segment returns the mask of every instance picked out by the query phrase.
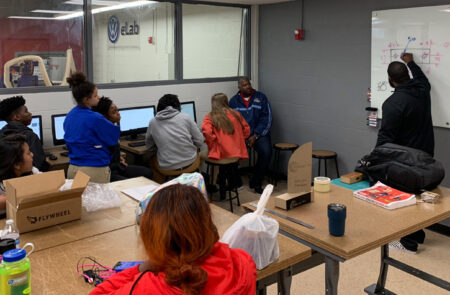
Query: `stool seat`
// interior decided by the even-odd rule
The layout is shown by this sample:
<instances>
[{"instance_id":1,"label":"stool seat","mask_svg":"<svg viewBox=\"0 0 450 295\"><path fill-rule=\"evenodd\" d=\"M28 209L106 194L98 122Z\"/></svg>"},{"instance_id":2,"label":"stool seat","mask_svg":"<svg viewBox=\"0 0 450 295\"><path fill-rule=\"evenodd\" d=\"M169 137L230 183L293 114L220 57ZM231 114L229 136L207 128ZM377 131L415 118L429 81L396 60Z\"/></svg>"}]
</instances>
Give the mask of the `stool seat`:
<instances>
[{"instance_id":1,"label":"stool seat","mask_svg":"<svg viewBox=\"0 0 450 295\"><path fill-rule=\"evenodd\" d=\"M327 150L313 150L312 153L312 157L314 158L327 159L331 159L337 157L337 155L335 152Z\"/></svg>"},{"instance_id":2,"label":"stool seat","mask_svg":"<svg viewBox=\"0 0 450 295\"><path fill-rule=\"evenodd\" d=\"M199 170L200 164L200 158L198 155L192 164L186 167L180 169L172 170L166 170L160 167L156 156L155 156L151 158L150 162L150 166L152 169L154 177L154 180L159 183L162 183L166 181L170 178L179 176L184 173L192 173Z\"/></svg>"},{"instance_id":3,"label":"stool seat","mask_svg":"<svg viewBox=\"0 0 450 295\"><path fill-rule=\"evenodd\" d=\"M275 149L284 150L294 150L298 148L299 146L298 144L292 143L277 143L273 145L274 150Z\"/></svg>"},{"instance_id":4,"label":"stool seat","mask_svg":"<svg viewBox=\"0 0 450 295\"><path fill-rule=\"evenodd\" d=\"M227 165L229 164L238 162L240 158L238 157L234 157L232 158L228 158L220 160L216 160L208 158L205 162L208 163L216 165Z\"/></svg>"},{"instance_id":5,"label":"stool seat","mask_svg":"<svg viewBox=\"0 0 450 295\"><path fill-rule=\"evenodd\" d=\"M276 187L277 183L278 177L280 173L279 165L280 157L280 152L285 151L289 151L292 153L300 146L297 144L293 143L279 142L281 143L277 143L273 144L273 148L275 152L274 155L274 159L272 167L272 182Z\"/></svg>"},{"instance_id":6,"label":"stool seat","mask_svg":"<svg viewBox=\"0 0 450 295\"><path fill-rule=\"evenodd\" d=\"M324 160L325 171L325 175L323 176L328 176L327 165L327 160L332 159L334 159L335 163L337 177L339 178L340 176L338 166L337 157L337 153L333 151L327 150L313 150L312 153L312 158L314 158L318 159L318 176L322 176L321 173L321 160Z\"/></svg>"}]
</instances>

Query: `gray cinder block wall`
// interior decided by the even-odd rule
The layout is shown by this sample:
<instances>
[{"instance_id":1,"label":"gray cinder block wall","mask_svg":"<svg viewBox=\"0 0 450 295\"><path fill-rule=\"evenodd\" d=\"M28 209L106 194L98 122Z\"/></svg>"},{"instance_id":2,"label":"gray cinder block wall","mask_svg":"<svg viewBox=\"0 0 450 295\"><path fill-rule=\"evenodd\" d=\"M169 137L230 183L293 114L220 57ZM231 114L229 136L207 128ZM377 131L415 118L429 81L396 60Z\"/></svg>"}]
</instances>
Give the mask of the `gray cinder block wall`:
<instances>
[{"instance_id":1,"label":"gray cinder block wall","mask_svg":"<svg viewBox=\"0 0 450 295\"><path fill-rule=\"evenodd\" d=\"M274 118L272 130L273 142L282 141L301 143L313 141L313 149L329 149L337 152L341 174L352 172L358 159L371 151L375 144L377 135L377 129L366 126L366 107L371 105L365 96L370 85L371 33L371 11L377 10L447 4L449 1L391 0L338 0L304 0L304 26L306 39L302 41L294 40L294 29L298 28L300 21L300 1L260 6L259 49L259 87L268 97L272 105ZM435 157L445 165L447 174L443 184L450 187L450 129L435 127ZM330 176L335 177L334 163L328 163ZM317 175L317 164L314 160L313 175ZM283 158L286 165L287 155Z\"/></svg>"}]
</instances>

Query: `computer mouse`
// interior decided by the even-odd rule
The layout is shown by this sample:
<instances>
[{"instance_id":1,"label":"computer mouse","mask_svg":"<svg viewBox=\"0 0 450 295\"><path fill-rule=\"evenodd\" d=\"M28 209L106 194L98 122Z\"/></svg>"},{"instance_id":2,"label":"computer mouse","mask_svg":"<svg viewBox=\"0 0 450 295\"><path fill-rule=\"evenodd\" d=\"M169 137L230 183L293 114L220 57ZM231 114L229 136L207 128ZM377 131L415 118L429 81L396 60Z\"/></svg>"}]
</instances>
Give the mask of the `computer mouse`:
<instances>
[{"instance_id":1,"label":"computer mouse","mask_svg":"<svg viewBox=\"0 0 450 295\"><path fill-rule=\"evenodd\" d=\"M50 161L51 160L57 160L58 159L57 156L56 156L52 154L49 156Z\"/></svg>"}]
</instances>

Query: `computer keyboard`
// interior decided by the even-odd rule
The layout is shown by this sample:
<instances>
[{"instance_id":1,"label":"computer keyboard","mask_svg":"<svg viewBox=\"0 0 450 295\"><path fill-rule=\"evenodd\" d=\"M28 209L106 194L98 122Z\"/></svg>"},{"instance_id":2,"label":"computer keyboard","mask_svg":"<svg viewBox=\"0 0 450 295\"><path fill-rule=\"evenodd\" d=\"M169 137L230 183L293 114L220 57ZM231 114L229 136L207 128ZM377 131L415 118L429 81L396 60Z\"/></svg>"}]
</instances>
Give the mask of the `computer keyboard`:
<instances>
[{"instance_id":1,"label":"computer keyboard","mask_svg":"<svg viewBox=\"0 0 450 295\"><path fill-rule=\"evenodd\" d=\"M128 146L133 147L145 146L145 141L139 141L137 142L132 142L128 143Z\"/></svg>"}]
</instances>

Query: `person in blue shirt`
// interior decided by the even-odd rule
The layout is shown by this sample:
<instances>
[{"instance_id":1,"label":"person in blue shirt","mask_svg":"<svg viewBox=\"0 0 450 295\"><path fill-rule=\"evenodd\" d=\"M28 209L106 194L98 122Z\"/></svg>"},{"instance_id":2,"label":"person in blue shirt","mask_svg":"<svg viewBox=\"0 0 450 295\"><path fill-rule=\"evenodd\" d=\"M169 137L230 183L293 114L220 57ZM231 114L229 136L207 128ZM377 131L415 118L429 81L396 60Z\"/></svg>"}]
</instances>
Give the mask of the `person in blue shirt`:
<instances>
[{"instance_id":1,"label":"person in blue shirt","mask_svg":"<svg viewBox=\"0 0 450 295\"><path fill-rule=\"evenodd\" d=\"M230 99L229 106L232 108L240 112L249 125L250 127L250 135L247 140L249 147L254 147L258 155L257 161L254 174L249 183L250 188L254 189L256 193L262 194L262 185L263 179L269 168L272 150L270 132L272 121L272 113L270 105L266 96L262 93L253 89L248 77L243 77L239 79L238 86L239 92Z\"/></svg>"},{"instance_id":2,"label":"person in blue shirt","mask_svg":"<svg viewBox=\"0 0 450 295\"><path fill-rule=\"evenodd\" d=\"M64 132L64 137L69 153L70 164L68 170L67 178L73 178L78 170L83 172L90 176L92 182L101 183L106 183L110 181L110 176L111 172L109 167L111 159L110 148L117 144L120 134L120 127L115 125L109 121L101 114L90 109L97 105L99 101L98 90L94 83L87 80L86 76L82 73L74 73L67 80L71 88L73 96L77 104L67 115L63 124Z\"/></svg>"}]
</instances>

